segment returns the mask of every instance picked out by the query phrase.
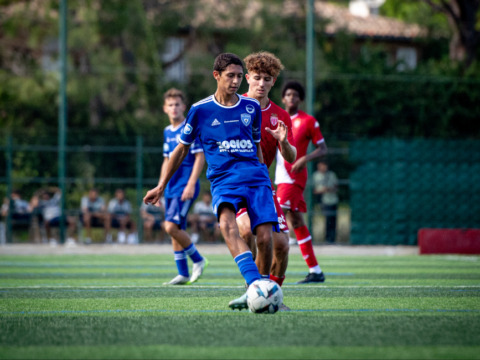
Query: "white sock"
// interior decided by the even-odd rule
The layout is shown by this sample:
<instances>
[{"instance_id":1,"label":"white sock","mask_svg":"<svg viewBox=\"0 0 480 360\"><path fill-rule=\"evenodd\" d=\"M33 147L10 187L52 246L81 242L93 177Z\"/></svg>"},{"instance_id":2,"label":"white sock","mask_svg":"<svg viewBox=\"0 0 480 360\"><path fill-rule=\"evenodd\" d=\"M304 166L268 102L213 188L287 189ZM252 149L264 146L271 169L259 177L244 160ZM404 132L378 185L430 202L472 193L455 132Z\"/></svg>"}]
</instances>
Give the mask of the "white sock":
<instances>
[{"instance_id":1,"label":"white sock","mask_svg":"<svg viewBox=\"0 0 480 360\"><path fill-rule=\"evenodd\" d=\"M309 268L309 272L311 273L315 273L320 274L322 271L319 265L314 266L316 267Z\"/></svg>"}]
</instances>

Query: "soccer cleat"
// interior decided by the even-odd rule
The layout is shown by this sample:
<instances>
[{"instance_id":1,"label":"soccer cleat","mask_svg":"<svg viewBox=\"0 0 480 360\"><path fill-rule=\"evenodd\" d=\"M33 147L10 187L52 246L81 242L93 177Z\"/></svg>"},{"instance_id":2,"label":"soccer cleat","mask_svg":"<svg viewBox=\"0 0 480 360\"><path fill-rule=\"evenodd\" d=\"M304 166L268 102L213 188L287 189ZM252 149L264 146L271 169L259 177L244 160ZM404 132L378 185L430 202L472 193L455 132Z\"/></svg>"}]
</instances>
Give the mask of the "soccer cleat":
<instances>
[{"instance_id":1,"label":"soccer cleat","mask_svg":"<svg viewBox=\"0 0 480 360\"><path fill-rule=\"evenodd\" d=\"M291 311L291 309L283 303L278 307L280 308L277 310L282 312L285 311Z\"/></svg>"},{"instance_id":2,"label":"soccer cleat","mask_svg":"<svg viewBox=\"0 0 480 360\"><path fill-rule=\"evenodd\" d=\"M192 275L190 279L190 283L193 283L197 281L202 275L204 271L208 265L209 264L207 259L205 258L203 258L203 260L199 262L193 264L192 273Z\"/></svg>"},{"instance_id":3,"label":"soccer cleat","mask_svg":"<svg viewBox=\"0 0 480 360\"><path fill-rule=\"evenodd\" d=\"M304 280L298 281L297 284L317 283L320 283L325 281L325 277L323 272L319 273L310 273L306 276Z\"/></svg>"},{"instance_id":4,"label":"soccer cleat","mask_svg":"<svg viewBox=\"0 0 480 360\"><path fill-rule=\"evenodd\" d=\"M230 301L228 306L233 310L237 309L240 311L243 309L248 309L247 298L247 293L245 293L245 294L238 298L231 301Z\"/></svg>"},{"instance_id":5,"label":"soccer cleat","mask_svg":"<svg viewBox=\"0 0 480 360\"><path fill-rule=\"evenodd\" d=\"M190 284L189 278L185 276L181 275L178 275L170 281L165 283L162 284L164 285L186 285Z\"/></svg>"}]
</instances>

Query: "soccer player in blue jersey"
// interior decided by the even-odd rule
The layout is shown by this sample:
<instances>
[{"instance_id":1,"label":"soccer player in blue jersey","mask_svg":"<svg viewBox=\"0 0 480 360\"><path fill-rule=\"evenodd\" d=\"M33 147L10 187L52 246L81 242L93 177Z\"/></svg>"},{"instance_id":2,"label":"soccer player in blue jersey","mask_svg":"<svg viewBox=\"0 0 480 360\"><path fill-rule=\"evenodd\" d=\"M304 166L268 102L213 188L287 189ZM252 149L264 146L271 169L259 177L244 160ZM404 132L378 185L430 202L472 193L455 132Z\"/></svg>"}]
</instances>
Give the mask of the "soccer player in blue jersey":
<instances>
[{"instance_id":1,"label":"soccer player in blue jersey","mask_svg":"<svg viewBox=\"0 0 480 360\"><path fill-rule=\"evenodd\" d=\"M187 214L193 203L198 196L200 189L198 178L202 171L205 161L202 147L197 142L193 142L183 161L179 165L178 169L166 185L164 193L165 199L165 231L171 236L175 260L179 275L163 285L179 285L193 283L199 279L208 263L206 259L202 257L191 240L189 234L185 231L187 223ZM170 123L164 130L164 157L160 177L160 183L171 161L171 157L178 144L185 122L184 113L186 109L184 93L179 90L172 88L165 93L163 110L168 116ZM192 275L189 278L188 255L193 262ZM158 199L152 203L157 204Z\"/></svg>"},{"instance_id":2,"label":"soccer player in blue jersey","mask_svg":"<svg viewBox=\"0 0 480 360\"><path fill-rule=\"evenodd\" d=\"M188 153L192 143L199 139L203 147L208 167L206 175L211 184L212 204L219 221L221 231L225 241L245 280L248 285L261 278L263 273L268 278L272 261L272 225L279 226L272 195L271 184L266 166L260 162L263 158L259 144L261 137L261 108L257 100L241 96L237 93L243 78L243 61L235 54L225 53L216 57L214 64L213 76L217 82L216 93L193 105L188 113L185 125L177 147L171 155L170 160L156 188L149 190L143 200L147 203L156 202L162 195L166 185ZM247 243L240 237L235 215L241 207L246 207L251 221L252 232L256 234L258 251L264 258L262 262L264 269L257 268Z\"/></svg>"}]
</instances>

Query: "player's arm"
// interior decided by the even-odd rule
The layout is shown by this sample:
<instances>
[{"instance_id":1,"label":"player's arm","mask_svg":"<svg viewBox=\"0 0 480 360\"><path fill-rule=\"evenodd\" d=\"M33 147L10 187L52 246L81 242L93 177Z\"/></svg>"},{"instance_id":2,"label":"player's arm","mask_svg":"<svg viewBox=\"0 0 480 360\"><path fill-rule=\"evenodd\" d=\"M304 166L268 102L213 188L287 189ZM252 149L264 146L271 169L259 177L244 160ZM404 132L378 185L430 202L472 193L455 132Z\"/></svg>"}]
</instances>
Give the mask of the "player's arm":
<instances>
[{"instance_id":1,"label":"player's arm","mask_svg":"<svg viewBox=\"0 0 480 360\"><path fill-rule=\"evenodd\" d=\"M327 147L325 142L324 141L314 145L316 146L315 150L305 156L302 157L298 159L292 167L292 171L294 172L298 172L302 170L306 165L308 162L319 158L322 157L327 154Z\"/></svg>"},{"instance_id":2,"label":"player's arm","mask_svg":"<svg viewBox=\"0 0 480 360\"><path fill-rule=\"evenodd\" d=\"M260 163L264 163L263 153L261 149L260 143L257 143L257 156L260 162Z\"/></svg>"},{"instance_id":3,"label":"player's arm","mask_svg":"<svg viewBox=\"0 0 480 360\"><path fill-rule=\"evenodd\" d=\"M192 199L195 193L195 189L197 181L203 169L205 162L205 157L203 152L196 152L195 155L195 159L191 174L189 178L188 182L182 194L181 199L183 201L190 199Z\"/></svg>"},{"instance_id":4,"label":"player's arm","mask_svg":"<svg viewBox=\"0 0 480 360\"><path fill-rule=\"evenodd\" d=\"M297 152L296 147L291 144L288 139L288 128L283 121L279 120L277 128L273 130L267 127L264 129L269 133L277 140L280 146L281 155L287 162L292 163L296 160Z\"/></svg>"},{"instance_id":5,"label":"player's arm","mask_svg":"<svg viewBox=\"0 0 480 360\"><path fill-rule=\"evenodd\" d=\"M186 145L182 143L179 143L171 154L163 172L163 165L160 179L158 185L154 188L148 191L146 195L143 200L147 204L151 203L156 204L159 200L163 194L166 186L171 178L178 169L183 161L187 155L189 151L190 145Z\"/></svg>"}]
</instances>

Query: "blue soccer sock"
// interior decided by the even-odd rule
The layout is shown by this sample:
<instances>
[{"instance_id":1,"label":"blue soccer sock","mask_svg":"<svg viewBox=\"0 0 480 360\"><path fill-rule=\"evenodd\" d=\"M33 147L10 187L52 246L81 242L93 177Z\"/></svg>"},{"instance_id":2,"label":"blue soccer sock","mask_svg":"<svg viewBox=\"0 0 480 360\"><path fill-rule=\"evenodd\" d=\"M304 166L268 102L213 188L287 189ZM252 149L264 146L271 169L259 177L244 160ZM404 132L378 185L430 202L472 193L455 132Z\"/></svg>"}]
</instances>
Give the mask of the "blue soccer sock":
<instances>
[{"instance_id":1,"label":"blue soccer sock","mask_svg":"<svg viewBox=\"0 0 480 360\"><path fill-rule=\"evenodd\" d=\"M186 277L189 277L189 273L187 255L186 257L185 251L174 251L174 256L178 271L179 274Z\"/></svg>"},{"instance_id":2,"label":"blue soccer sock","mask_svg":"<svg viewBox=\"0 0 480 360\"><path fill-rule=\"evenodd\" d=\"M256 280L261 279L261 276L255 263L253 260L252 252L248 251L236 256L234 259L238 266L240 271L246 282L249 285Z\"/></svg>"},{"instance_id":3,"label":"blue soccer sock","mask_svg":"<svg viewBox=\"0 0 480 360\"><path fill-rule=\"evenodd\" d=\"M197 263L203 260L203 258L198 251L193 243L191 243L188 247L184 249L184 252L191 258L194 263Z\"/></svg>"}]
</instances>

